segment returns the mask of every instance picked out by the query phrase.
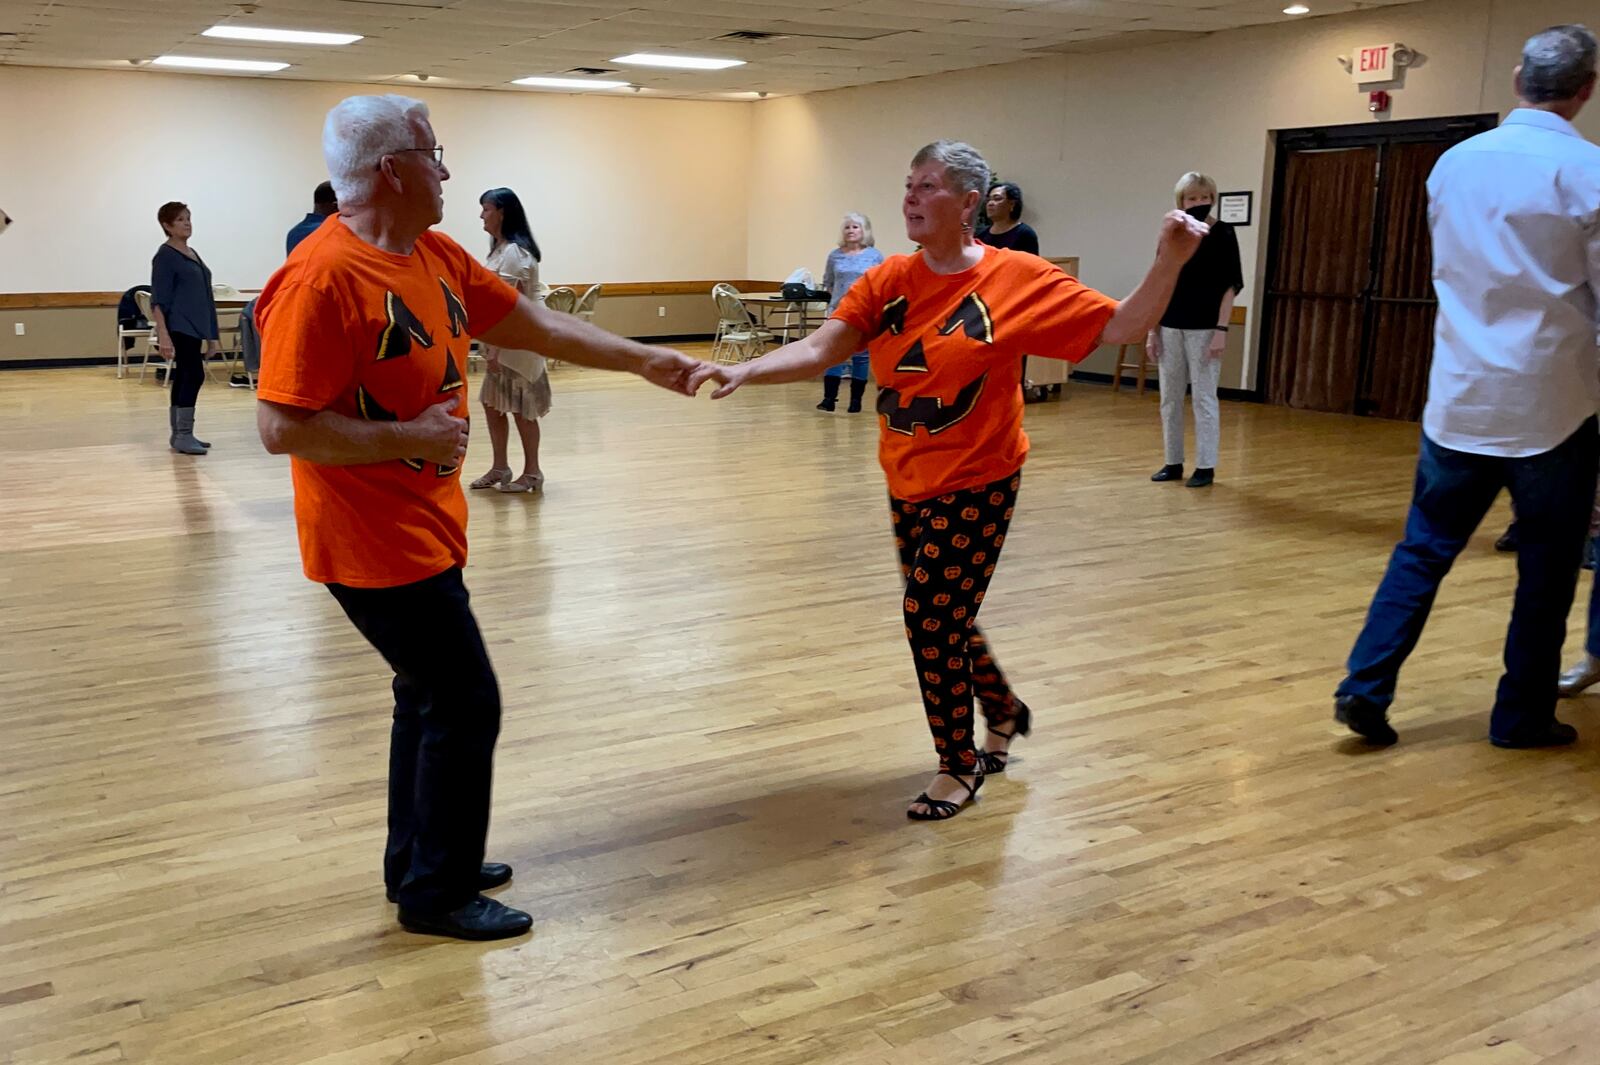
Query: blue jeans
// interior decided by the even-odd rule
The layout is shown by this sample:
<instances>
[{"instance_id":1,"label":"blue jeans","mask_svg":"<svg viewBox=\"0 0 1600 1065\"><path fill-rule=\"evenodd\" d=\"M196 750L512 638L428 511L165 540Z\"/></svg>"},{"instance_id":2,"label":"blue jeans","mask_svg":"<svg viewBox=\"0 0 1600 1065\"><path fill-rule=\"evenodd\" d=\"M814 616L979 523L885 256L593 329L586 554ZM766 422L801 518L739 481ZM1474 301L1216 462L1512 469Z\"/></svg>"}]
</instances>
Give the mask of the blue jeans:
<instances>
[{"instance_id":1,"label":"blue jeans","mask_svg":"<svg viewBox=\"0 0 1600 1065\"><path fill-rule=\"evenodd\" d=\"M824 377L844 377L848 368L850 376L856 380L864 381L868 379L869 363L869 354L865 352L860 352L852 355L847 363L841 363L826 369Z\"/></svg>"},{"instance_id":2,"label":"blue jeans","mask_svg":"<svg viewBox=\"0 0 1600 1065\"><path fill-rule=\"evenodd\" d=\"M1422 436L1413 497L1403 540L1396 547L1348 662L1348 674L1337 690L1338 696L1354 696L1385 710L1392 704L1399 670L1420 637L1440 584L1502 488L1509 489L1518 519L1518 579L1504 653L1505 674L1501 677L1490 721L1490 736L1504 741L1545 727L1554 717L1561 651L1594 496L1600 445L1595 417L1589 419L1563 443L1543 454L1521 458L1502 458L1450 450Z\"/></svg>"}]
</instances>

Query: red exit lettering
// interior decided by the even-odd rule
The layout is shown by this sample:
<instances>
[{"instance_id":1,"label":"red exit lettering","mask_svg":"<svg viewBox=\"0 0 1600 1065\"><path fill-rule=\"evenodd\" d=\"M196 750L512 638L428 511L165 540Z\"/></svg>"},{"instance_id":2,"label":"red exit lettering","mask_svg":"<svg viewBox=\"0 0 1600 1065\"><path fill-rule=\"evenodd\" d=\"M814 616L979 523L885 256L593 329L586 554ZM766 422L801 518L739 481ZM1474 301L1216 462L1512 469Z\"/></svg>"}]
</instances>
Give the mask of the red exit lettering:
<instances>
[{"instance_id":1,"label":"red exit lettering","mask_svg":"<svg viewBox=\"0 0 1600 1065\"><path fill-rule=\"evenodd\" d=\"M1388 46L1364 49L1360 52L1360 70L1364 72L1384 69L1387 65L1387 58L1389 50Z\"/></svg>"}]
</instances>

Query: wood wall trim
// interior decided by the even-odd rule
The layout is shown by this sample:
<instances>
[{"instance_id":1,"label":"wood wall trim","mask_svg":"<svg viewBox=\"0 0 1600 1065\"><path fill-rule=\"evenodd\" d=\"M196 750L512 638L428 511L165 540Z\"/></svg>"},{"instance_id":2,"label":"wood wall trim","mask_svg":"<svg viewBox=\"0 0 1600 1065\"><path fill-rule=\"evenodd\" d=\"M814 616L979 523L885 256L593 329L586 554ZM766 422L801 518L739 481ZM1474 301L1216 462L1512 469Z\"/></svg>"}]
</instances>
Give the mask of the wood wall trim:
<instances>
[{"instance_id":1,"label":"wood wall trim","mask_svg":"<svg viewBox=\"0 0 1600 1065\"><path fill-rule=\"evenodd\" d=\"M121 297L121 292L39 292L35 293L0 293L0 310L74 309L116 307ZM623 283L606 283L601 296L628 297L703 295L709 297L711 289L719 281L670 281ZM781 287L782 282L743 279L726 282L743 291L771 291ZM580 294L589 287L589 283L552 285L571 288Z\"/></svg>"}]
</instances>

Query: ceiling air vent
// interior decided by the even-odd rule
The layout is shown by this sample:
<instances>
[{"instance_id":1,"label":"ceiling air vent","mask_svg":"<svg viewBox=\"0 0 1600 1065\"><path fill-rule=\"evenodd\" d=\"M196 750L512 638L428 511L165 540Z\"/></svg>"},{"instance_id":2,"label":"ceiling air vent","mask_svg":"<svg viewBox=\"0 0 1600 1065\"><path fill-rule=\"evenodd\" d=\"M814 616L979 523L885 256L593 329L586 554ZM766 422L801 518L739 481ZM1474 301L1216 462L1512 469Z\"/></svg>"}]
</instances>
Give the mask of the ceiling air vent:
<instances>
[{"instance_id":1,"label":"ceiling air vent","mask_svg":"<svg viewBox=\"0 0 1600 1065\"><path fill-rule=\"evenodd\" d=\"M565 73L589 76L595 76L618 73L618 71L614 68L580 67L574 67Z\"/></svg>"},{"instance_id":2,"label":"ceiling air vent","mask_svg":"<svg viewBox=\"0 0 1600 1065\"><path fill-rule=\"evenodd\" d=\"M728 41L761 43L778 40L787 39L788 34L774 32L756 31L735 31L720 36L715 39Z\"/></svg>"}]
</instances>

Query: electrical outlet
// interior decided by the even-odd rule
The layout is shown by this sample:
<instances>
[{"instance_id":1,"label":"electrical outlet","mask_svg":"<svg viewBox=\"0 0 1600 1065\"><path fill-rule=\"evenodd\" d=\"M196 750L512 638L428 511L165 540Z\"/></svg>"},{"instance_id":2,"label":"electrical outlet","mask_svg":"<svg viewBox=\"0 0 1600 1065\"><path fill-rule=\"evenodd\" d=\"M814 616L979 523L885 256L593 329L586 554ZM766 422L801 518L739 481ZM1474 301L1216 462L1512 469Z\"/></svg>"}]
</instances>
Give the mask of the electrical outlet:
<instances>
[{"instance_id":1,"label":"electrical outlet","mask_svg":"<svg viewBox=\"0 0 1600 1065\"><path fill-rule=\"evenodd\" d=\"M663 306L658 306L658 317L666 317L666 308Z\"/></svg>"},{"instance_id":2,"label":"electrical outlet","mask_svg":"<svg viewBox=\"0 0 1600 1065\"><path fill-rule=\"evenodd\" d=\"M15 334L18 336L22 336L26 335L25 323L17 322L14 326Z\"/></svg>"}]
</instances>

